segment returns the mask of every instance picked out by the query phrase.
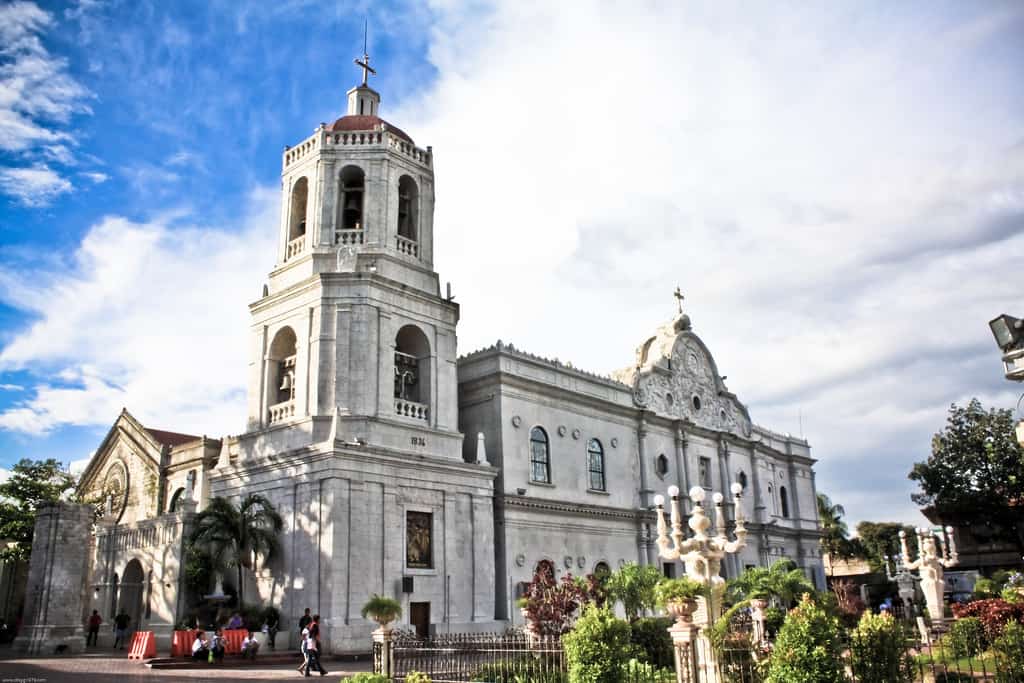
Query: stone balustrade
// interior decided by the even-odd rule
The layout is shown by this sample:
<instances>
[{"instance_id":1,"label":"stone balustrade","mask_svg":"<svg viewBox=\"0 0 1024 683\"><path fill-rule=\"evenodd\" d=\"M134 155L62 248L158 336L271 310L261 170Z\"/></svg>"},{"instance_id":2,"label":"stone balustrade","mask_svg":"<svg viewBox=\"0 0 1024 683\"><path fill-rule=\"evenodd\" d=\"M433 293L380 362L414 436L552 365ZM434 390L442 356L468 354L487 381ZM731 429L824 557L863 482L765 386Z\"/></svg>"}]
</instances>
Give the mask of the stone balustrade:
<instances>
[{"instance_id":1,"label":"stone balustrade","mask_svg":"<svg viewBox=\"0 0 1024 683\"><path fill-rule=\"evenodd\" d=\"M336 147L361 147L382 146L407 157L426 167L432 166L432 152L418 147L405 139L386 130L379 130L333 132L324 128L315 132L313 136L293 147L286 149L283 156L283 170L305 159L314 153Z\"/></svg>"},{"instance_id":2,"label":"stone balustrade","mask_svg":"<svg viewBox=\"0 0 1024 683\"><path fill-rule=\"evenodd\" d=\"M360 245L364 243L364 231L361 229L355 229L353 230L336 230L335 235L335 245L341 245L345 246L354 245Z\"/></svg>"},{"instance_id":3,"label":"stone balustrade","mask_svg":"<svg viewBox=\"0 0 1024 683\"><path fill-rule=\"evenodd\" d=\"M402 236L396 234L396 247L399 253L405 254L419 259L419 251L417 242Z\"/></svg>"},{"instance_id":4,"label":"stone balustrade","mask_svg":"<svg viewBox=\"0 0 1024 683\"><path fill-rule=\"evenodd\" d=\"M269 406L268 417L269 424L274 424L293 417L295 413L295 404L294 399Z\"/></svg>"},{"instance_id":5,"label":"stone balustrade","mask_svg":"<svg viewBox=\"0 0 1024 683\"><path fill-rule=\"evenodd\" d=\"M180 520L176 518L167 521L149 520L140 521L133 524L112 526L108 532L101 532L97 534L97 545L100 553L141 548L164 546L178 539L181 535L182 527Z\"/></svg>"},{"instance_id":6,"label":"stone balustrade","mask_svg":"<svg viewBox=\"0 0 1024 683\"><path fill-rule=\"evenodd\" d=\"M289 260L303 251L305 240L305 234L289 241L286 248L286 253L285 260Z\"/></svg>"},{"instance_id":7,"label":"stone balustrade","mask_svg":"<svg viewBox=\"0 0 1024 683\"><path fill-rule=\"evenodd\" d=\"M395 405L396 413L400 416L427 421L429 418L429 406L424 404L403 399L395 398Z\"/></svg>"}]
</instances>

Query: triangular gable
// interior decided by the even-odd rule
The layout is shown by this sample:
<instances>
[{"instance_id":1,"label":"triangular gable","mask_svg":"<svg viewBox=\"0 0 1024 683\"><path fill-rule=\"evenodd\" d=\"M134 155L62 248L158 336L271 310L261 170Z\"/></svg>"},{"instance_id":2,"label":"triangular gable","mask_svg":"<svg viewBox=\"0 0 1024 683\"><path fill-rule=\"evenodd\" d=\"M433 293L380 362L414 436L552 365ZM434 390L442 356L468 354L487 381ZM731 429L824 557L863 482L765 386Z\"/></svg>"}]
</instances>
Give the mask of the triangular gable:
<instances>
[{"instance_id":1,"label":"triangular gable","mask_svg":"<svg viewBox=\"0 0 1024 683\"><path fill-rule=\"evenodd\" d=\"M79 495L95 486L95 480L105 472L109 461L123 441L128 450L134 455L141 458L148 470L159 476L164 445L139 423L125 408L121 413L108 432L81 475L77 489Z\"/></svg>"}]
</instances>

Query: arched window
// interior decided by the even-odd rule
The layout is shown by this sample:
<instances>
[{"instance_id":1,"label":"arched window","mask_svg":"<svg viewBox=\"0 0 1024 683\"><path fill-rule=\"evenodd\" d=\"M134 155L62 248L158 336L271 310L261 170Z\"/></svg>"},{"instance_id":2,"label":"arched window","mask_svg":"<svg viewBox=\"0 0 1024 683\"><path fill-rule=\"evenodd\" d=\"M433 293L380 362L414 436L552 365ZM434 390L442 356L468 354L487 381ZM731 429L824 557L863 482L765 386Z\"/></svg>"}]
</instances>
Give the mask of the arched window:
<instances>
[{"instance_id":1,"label":"arched window","mask_svg":"<svg viewBox=\"0 0 1024 683\"><path fill-rule=\"evenodd\" d=\"M306 177L301 177L295 183L292 189L289 222L289 241L296 239L305 235L306 231L307 202L308 198L308 182Z\"/></svg>"},{"instance_id":2,"label":"arched window","mask_svg":"<svg viewBox=\"0 0 1024 683\"><path fill-rule=\"evenodd\" d=\"M427 407L430 401L430 351L429 342L425 334L416 325L406 325L399 330L395 342L394 369L394 393L397 414L427 420L429 416Z\"/></svg>"},{"instance_id":3,"label":"arched window","mask_svg":"<svg viewBox=\"0 0 1024 683\"><path fill-rule=\"evenodd\" d=\"M296 335L290 327L284 327L275 334L269 350L267 369L267 402L270 408L269 422L276 422L294 415L292 403L295 397L296 377Z\"/></svg>"},{"instance_id":4,"label":"arched window","mask_svg":"<svg viewBox=\"0 0 1024 683\"><path fill-rule=\"evenodd\" d=\"M548 437L544 429L538 426L533 428L530 433L530 449L531 481L545 483L551 483L550 474L550 463L549 442Z\"/></svg>"},{"instance_id":5,"label":"arched window","mask_svg":"<svg viewBox=\"0 0 1024 683\"><path fill-rule=\"evenodd\" d=\"M343 231L360 230L364 228L364 201L365 175L362 169L356 166L348 165L342 169L339 178L339 208L338 229ZM336 234L336 243L351 243L344 239L346 236Z\"/></svg>"},{"instance_id":6,"label":"arched window","mask_svg":"<svg viewBox=\"0 0 1024 683\"><path fill-rule=\"evenodd\" d=\"M185 488L180 486L174 493L171 498L170 503L168 508L168 512L172 513L177 511L178 506L185 492Z\"/></svg>"},{"instance_id":7,"label":"arched window","mask_svg":"<svg viewBox=\"0 0 1024 683\"><path fill-rule=\"evenodd\" d=\"M748 477L744 470L740 470L737 476L737 482L746 490L748 483Z\"/></svg>"},{"instance_id":8,"label":"arched window","mask_svg":"<svg viewBox=\"0 0 1024 683\"><path fill-rule=\"evenodd\" d=\"M669 462L667 457L665 454L661 454L656 458L655 465L655 472L660 478L664 478L667 474L669 469Z\"/></svg>"},{"instance_id":9,"label":"arched window","mask_svg":"<svg viewBox=\"0 0 1024 683\"><path fill-rule=\"evenodd\" d=\"M415 181L409 175L404 175L399 179L398 190L398 215L397 230L399 237L414 241L418 239L417 207L418 203L418 188Z\"/></svg>"},{"instance_id":10,"label":"arched window","mask_svg":"<svg viewBox=\"0 0 1024 683\"><path fill-rule=\"evenodd\" d=\"M604 453L601 443L596 439L589 439L587 446L587 456L589 479L589 486L590 490L605 491Z\"/></svg>"},{"instance_id":11,"label":"arched window","mask_svg":"<svg viewBox=\"0 0 1024 683\"><path fill-rule=\"evenodd\" d=\"M789 518L789 507L786 488L784 485L779 488L779 495L782 514L783 518Z\"/></svg>"}]
</instances>

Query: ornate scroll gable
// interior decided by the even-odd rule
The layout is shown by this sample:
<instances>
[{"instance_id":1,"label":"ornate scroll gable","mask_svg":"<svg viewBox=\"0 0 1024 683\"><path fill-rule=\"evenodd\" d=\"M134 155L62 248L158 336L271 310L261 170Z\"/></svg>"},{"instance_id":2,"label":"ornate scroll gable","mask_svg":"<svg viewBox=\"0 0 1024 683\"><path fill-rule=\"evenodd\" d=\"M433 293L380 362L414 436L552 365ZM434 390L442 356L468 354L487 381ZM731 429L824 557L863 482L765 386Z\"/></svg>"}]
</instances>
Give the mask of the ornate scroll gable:
<instances>
[{"instance_id":1,"label":"ornate scroll gable","mask_svg":"<svg viewBox=\"0 0 1024 683\"><path fill-rule=\"evenodd\" d=\"M678 419L685 419L699 426L712 430L730 432L748 439L751 432L751 421L746 408L726 387L712 356L700 338L692 332L689 316L682 314L661 328L637 349L637 364L633 372L625 371L619 375L632 380L634 401L636 405L663 416Z\"/></svg>"}]
</instances>

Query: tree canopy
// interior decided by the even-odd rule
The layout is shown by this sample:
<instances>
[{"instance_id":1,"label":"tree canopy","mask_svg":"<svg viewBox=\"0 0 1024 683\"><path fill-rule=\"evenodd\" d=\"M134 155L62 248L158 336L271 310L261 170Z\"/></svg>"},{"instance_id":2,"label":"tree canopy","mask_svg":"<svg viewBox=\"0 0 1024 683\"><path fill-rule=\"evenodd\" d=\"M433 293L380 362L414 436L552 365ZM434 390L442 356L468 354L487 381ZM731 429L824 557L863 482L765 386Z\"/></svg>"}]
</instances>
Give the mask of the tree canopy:
<instances>
[{"instance_id":1,"label":"tree canopy","mask_svg":"<svg viewBox=\"0 0 1024 683\"><path fill-rule=\"evenodd\" d=\"M815 594L814 586L795 562L785 557L776 561L769 567L752 567L747 569L739 576L728 582L727 589L731 597L737 601L754 598L773 599L784 608L788 608L804 593Z\"/></svg>"},{"instance_id":2,"label":"tree canopy","mask_svg":"<svg viewBox=\"0 0 1024 683\"><path fill-rule=\"evenodd\" d=\"M627 617L630 621L635 621L644 610L652 610L656 607L655 592L655 587L662 578L662 573L658 567L651 565L641 566L631 562L624 565L608 577L605 584L610 599L614 602L621 602Z\"/></svg>"},{"instance_id":3,"label":"tree canopy","mask_svg":"<svg viewBox=\"0 0 1024 683\"><path fill-rule=\"evenodd\" d=\"M75 487L75 478L63 469L62 463L55 459L35 461L23 458L12 468L12 474L8 480L0 484L0 540L13 541L12 545L0 550L0 560L26 560L30 557L37 509L44 504L58 501L63 495Z\"/></svg>"},{"instance_id":4,"label":"tree canopy","mask_svg":"<svg viewBox=\"0 0 1024 683\"><path fill-rule=\"evenodd\" d=\"M829 555L829 573L831 573L831 566L836 558L849 558L858 554L858 547L856 543L852 543L848 537L848 526L842 518L845 514L845 510L842 505L834 504L825 493L817 493L817 511L820 525L823 535L820 541L821 549Z\"/></svg>"},{"instance_id":5,"label":"tree canopy","mask_svg":"<svg viewBox=\"0 0 1024 683\"><path fill-rule=\"evenodd\" d=\"M911 495L914 502L933 511L942 524L987 528L988 534L1014 542L1024 553L1024 451L1016 441L1012 411L1005 409L993 409L986 411L977 399L972 399L965 408L954 404L950 407L945 428L933 436L931 454L927 460L914 465L908 477L920 486L921 492Z\"/></svg>"},{"instance_id":6,"label":"tree canopy","mask_svg":"<svg viewBox=\"0 0 1024 683\"><path fill-rule=\"evenodd\" d=\"M894 522L875 522L863 521L857 524L856 531L864 556L868 561L873 571L884 571L885 557L890 557L901 554L899 535L900 530L906 531L908 548L912 556L916 556L917 537L912 526Z\"/></svg>"}]
</instances>

